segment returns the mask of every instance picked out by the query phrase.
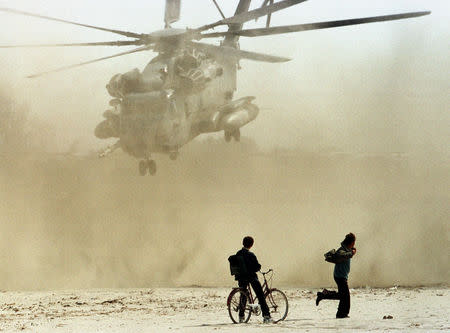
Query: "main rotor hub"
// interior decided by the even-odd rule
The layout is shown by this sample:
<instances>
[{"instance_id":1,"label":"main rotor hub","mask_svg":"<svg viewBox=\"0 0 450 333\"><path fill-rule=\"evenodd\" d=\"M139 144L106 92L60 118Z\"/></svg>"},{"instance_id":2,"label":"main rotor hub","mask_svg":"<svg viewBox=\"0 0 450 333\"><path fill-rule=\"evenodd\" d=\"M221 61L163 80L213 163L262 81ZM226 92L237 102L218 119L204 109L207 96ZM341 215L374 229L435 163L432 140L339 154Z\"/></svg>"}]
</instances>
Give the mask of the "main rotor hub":
<instances>
[{"instance_id":1,"label":"main rotor hub","mask_svg":"<svg viewBox=\"0 0 450 333\"><path fill-rule=\"evenodd\" d=\"M183 36L184 38L187 31L187 29L165 28L167 29L164 29L160 30L150 33L149 35L152 39L154 38L155 40L173 38Z\"/></svg>"}]
</instances>

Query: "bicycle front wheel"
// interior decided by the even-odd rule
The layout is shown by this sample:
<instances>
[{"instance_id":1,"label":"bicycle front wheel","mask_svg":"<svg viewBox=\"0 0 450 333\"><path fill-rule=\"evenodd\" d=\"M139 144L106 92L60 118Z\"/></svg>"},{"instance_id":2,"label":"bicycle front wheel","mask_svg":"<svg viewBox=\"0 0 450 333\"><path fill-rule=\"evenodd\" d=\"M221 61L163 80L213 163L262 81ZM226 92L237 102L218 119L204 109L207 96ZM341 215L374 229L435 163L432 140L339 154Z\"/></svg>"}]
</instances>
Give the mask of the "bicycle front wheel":
<instances>
[{"instance_id":1,"label":"bicycle front wheel","mask_svg":"<svg viewBox=\"0 0 450 333\"><path fill-rule=\"evenodd\" d=\"M238 288L240 289L235 289L230 293L228 297L227 304L229 315L233 323L247 323L249 320L252 312L250 305L250 299L248 294L245 290Z\"/></svg>"},{"instance_id":2,"label":"bicycle front wheel","mask_svg":"<svg viewBox=\"0 0 450 333\"><path fill-rule=\"evenodd\" d=\"M286 295L281 291L277 289L271 289L266 296L266 302L269 308L271 316L275 323L283 320L287 317L288 311L288 301Z\"/></svg>"}]
</instances>

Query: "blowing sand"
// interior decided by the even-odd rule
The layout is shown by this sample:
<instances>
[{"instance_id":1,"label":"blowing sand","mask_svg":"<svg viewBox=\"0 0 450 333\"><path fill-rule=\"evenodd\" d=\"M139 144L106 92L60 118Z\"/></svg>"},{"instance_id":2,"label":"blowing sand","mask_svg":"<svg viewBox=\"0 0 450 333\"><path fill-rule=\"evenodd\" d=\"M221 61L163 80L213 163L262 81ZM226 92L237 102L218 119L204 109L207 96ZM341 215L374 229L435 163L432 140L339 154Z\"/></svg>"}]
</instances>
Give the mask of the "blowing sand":
<instances>
[{"instance_id":1,"label":"blowing sand","mask_svg":"<svg viewBox=\"0 0 450 333\"><path fill-rule=\"evenodd\" d=\"M157 157L159 170L155 178L138 176L136 161L118 152L106 159L49 154L19 155L4 154L0 166L0 228L1 288L9 290L37 290L92 288L126 288L166 286L226 286L230 279L227 258L241 247L242 237L249 234L255 237L254 251L264 268L273 268L278 285L319 287L334 284L330 271L331 266L323 260L323 253L338 245L349 231L356 233L358 252L352 263L351 281L353 286L427 285L450 282L449 239L450 165L446 159L433 156L350 155L289 151L260 152L250 142L228 145L221 140L211 142L195 143L185 148L178 161L170 161L166 155Z\"/></svg>"},{"instance_id":2,"label":"blowing sand","mask_svg":"<svg viewBox=\"0 0 450 333\"><path fill-rule=\"evenodd\" d=\"M1 272L0 329L4 331L25 330L36 332L158 332L263 331L267 332L392 331L449 331L450 324L448 240L449 164L445 159L390 155L353 155L326 153L311 153L293 150L263 153L245 139L241 145L226 145L219 140L192 144L176 163L164 158L158 159L160 170L156 177L139 177L135 161L119 152L108 159L100 160L93 156L38 154L4 154L1 165L0 238ZM274 325L262 325L260 317L252 318L248 325L232 325L226 310L226 297L233 283L226 259L239 248L242 236L252 234L256 240L254 250L264 268L273 267L275 271L274 283L287 293L291 305L287 321ZM337 302L324 300L317 308L313 301L319 287L333 286L331 265L323 261L323 253L337 245L348 231L356 232L358 253L352 261L350 284L352 291L351 319L334 320ZM446 287L412 287L438 283ZM390 288L394 285L409 285L411 288ZM193 285L211 286L207 288L182 287ZM367 286L387 287L378 290Z\"/></svg>"},{"instance_id":3,"label":"blowing sand","mask_svg":"<svg viewBox=\"0 0 450 333\"><path fill-rule=\"evenodd\" d=\"M171 161L165 156L156 156L159 171L155 177L138 176L137 162L119 151L105 159L98 159L95 155L53 154L30 149L35 140L11 125L7 143L0 146L0 291L0 329L7 331L15 330L76 332L203 331L302 331L357 330L418 331L449 330L449 288L370 289L374 287L448 285L450 280L449 241L450 164L448 155L438 153L350 154L334 151L307 151L298 148L263 150L245 136L240 144L226 144L221 137L197 140L184 147L178 160ZM238 249L245 234L255 237L254 251L265 269L275 268L275 285L287 291L291 306L288 320L276 325L262 326L260 318L255 318L247 325L232 325L226 311L226 296L232 283L226 258ZM314 307L314 295L317 289L296 289L333 286L332 266L323 260L323 253L337 245L350 230L356 234L358 253L352 261L350 287L357 288L353 292L351 318L342 322L334 319L337 303L330 302ZM193 285L211 288L186 288ZM393 319L381 319L389 314Z\"/></svg>"}]
</instances>

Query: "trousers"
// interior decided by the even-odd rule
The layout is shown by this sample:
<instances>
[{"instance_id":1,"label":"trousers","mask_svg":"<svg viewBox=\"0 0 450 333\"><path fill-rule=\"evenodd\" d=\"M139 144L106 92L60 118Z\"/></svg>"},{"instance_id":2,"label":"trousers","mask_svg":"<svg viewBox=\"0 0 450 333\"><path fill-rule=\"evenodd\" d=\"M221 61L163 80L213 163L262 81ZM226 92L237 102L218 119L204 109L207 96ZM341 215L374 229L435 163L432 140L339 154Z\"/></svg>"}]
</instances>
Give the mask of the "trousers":
<instances>
[{"instance_id":1,"label":"trousers","mask_svg":"<svg viewBox=\"0 0 450 333\"><path fill-rule=\"evenodd\" d=\"M262 315L265 317L269 317L270 316L270 312L265 299L261 284L257 278L249 280L239 280L238 283L239 287L246 290L249 284L251 285L255 293L261 308ZM246 300L245 297L241 297L240 304L240 309L239 316L244 316L244 312Z\"/></svg>"},{"instance_id":2,"label":"trousers","mask_svg":"<svg viewBox=\"0 0 450 333\"><path fill-rule=\"evenodd\" d=\"M323 294L323 299L328 299L339 300L338 311L337 309L336 318L343 318L349 315L350 307L350 294L348 286L348 282L347 279L334 277L336 283L338 287L338 291L332 291L324 290L322 294Z\"/></svg>"}]
</instances>

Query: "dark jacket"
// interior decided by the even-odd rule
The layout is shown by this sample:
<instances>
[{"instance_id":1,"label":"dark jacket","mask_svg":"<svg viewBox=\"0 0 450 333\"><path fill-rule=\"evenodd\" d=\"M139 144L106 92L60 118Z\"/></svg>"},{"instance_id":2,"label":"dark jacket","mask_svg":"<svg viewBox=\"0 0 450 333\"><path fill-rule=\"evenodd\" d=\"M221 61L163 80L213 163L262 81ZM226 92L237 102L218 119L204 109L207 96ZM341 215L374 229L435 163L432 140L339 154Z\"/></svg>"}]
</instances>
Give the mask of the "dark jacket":
<instances>
[{"instance_id":1,"label":"dark jacket","mask_svg":"<svg viewBox=\"0 0 450 333\"><path fill-rule=\"evenodd\" d=\"M243 248L237 252L236 255L238 256L242 256L246 269L247 273L244 275L237 275L236 274L235 279L239 281L257 279L257 275L256 272L258 272L261 268L261 266L258 261L255 255L247 249Z\"/></svg>"},{"instance_id":2,"label":"dark jacket","mask_svg":"<svg viewBox=\"0 0 450 333\"><path fill-rule=\"evenodd\" d=\"M335 264L334 273L334 277L337 278L343 278L348 279L348 277L350 270L350 265L351 259L353 256L352 250L347 248L343 243L341 243L341 247L336 251L336 257L338 257L339 258L338 263Z\"/></svg>"}]
</instances>

